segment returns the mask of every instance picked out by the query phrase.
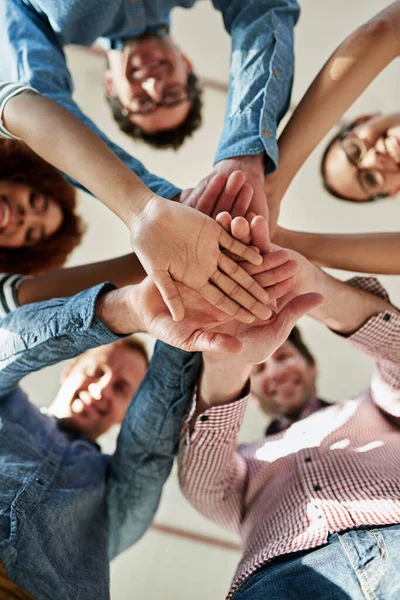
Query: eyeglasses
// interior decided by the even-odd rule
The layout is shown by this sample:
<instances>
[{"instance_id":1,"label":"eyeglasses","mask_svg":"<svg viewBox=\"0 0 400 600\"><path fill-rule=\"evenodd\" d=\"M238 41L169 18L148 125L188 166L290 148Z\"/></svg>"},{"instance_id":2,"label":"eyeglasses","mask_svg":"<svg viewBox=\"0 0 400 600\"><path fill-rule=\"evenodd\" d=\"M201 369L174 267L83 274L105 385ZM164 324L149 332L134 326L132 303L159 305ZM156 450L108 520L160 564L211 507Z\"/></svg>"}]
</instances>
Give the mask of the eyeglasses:
<instances>
[{"instance_id":1,"label":"eyeglasses","mask_svg":"<svg viewBox=\"0 0 400 600\"><path fill-rule=\"evenodd\" d=\"M131 104L129 109L124 107L121 111L121 114L126 117L133 115L148 115L154 112L159 107L171 108L179 105L193 98L194 91L189 89L187 85L177 85L164 92L163 98L160 102L156 102L146 94L140 96L136 96L132 99Z\"/></svg>"},{"instance_id":2,"label":"eyeglasses","mask_svg":"<svg viewBox=\"0 0 400 600\"><path fill-rule=\"evenodd\" d=\"M363 140L358 137L352 130L352 125L342 131L339 138L341 146L349 162L357 168L357 177L360 185L368 196L370 200L375 200L383 197L386 195L384 191L385 185L385 181L383 176L380 171L374 169L368 170L358 167L368 151L368 148Z\"/></svg>"}]
</instances>

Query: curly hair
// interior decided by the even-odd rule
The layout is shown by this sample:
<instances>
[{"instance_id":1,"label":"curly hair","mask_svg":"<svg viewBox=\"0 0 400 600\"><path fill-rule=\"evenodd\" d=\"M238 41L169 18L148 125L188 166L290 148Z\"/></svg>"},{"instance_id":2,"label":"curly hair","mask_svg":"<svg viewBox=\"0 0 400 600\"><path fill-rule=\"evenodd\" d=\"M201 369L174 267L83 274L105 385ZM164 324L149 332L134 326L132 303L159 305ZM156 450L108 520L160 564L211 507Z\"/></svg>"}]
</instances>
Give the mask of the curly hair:
<instances>
[{"instance_id":1,"label":"curly hair","mask_svg":"<svg viewBox=\"0 0 400 600\"><path fill-rule=\"evenodd\" d=\"M59 205L63 214L63 220L59 229L52 235L33 246L16 248L0 248L0 272L6 273L37 274L61 267L71 252L80 242L85 230L84 224L75 211L76 207L76 195L75 190L56 169L47 163L20 141L1 139L0 144L0 180L24 184L47 196L51 196Z\"/></svg>"},{"instance_id":2,"label":"curly hair","mask_svg":"<svg viewBox=\"0 0 400 600\"><path fill-rule=\"evenodd\" d=\"M187 82L188 90L192 102L190 110L185 120L179 125L172 129L163 130L153 133L148 133L140 129L140 127L131 121L130 118L122 113L123 105L118 97L110 97L106 94L106 99L111 109L113 117L121 130L133 138L144 142L157 149L161 149L172 148L176 150L181 146L186 138L191 136L201 125L202 97L202 91L198 83L198 77L192 72L188 72Z\"/></svg>"}]
</instances>

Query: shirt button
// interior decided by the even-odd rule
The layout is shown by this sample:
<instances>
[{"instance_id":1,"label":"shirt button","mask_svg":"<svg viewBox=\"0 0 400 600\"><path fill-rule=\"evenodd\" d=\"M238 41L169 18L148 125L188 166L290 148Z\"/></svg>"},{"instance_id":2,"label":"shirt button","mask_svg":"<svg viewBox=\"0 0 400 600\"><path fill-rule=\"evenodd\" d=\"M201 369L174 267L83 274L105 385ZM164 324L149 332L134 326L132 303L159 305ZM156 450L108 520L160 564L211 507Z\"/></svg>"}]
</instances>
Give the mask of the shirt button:
<instances>
[{"instance_id":1,"label":"shirt button","mask_svg":"<svg viewBox=\"0 0 400 600\"><path fill-rule=\"evenodd\" d=\"M204 415L203 415L201 416L200 417L200 421L204 422L208 421L208 416Z\"/></svg>"},{"instance_id":2,"label":"shirt button","mask_svg":"<svg viewBox=\"0 0 400 600\"><path fill-rule=\"evenodd\" d=\"M273 73L276 79L277 78L279 77L279 73L276 69Z\"/></svg>"},{"instance_id":3,"label":"shirt button","mask_svg":"<svg viewBox=\"0 0 400 600\"><path fill-rule=\"evenodd\" d=\"M35 479L38 484L43 485L44 485L44 480L42 478L38 477L35 478Z\"/></svg>"},{"instance_id":4,"label":"shirt button","mask_svg":"<svg viewBox=\"0 0 400 600\"><path fill-rule=\"evenodd\" d=\"M322 490L321 486L317 485L314 485L313 488L315 492L318 492Z\"/></svg>"},{"instance_id":5,"label":"shirt button","mask_svg":"<svg viewBox=\"0 0 400 600\"><path fill-rule=\"evenodd\" d=\"M271 136L271 134L269 130L265 129L264 132L263 131L265 137L270 138Z\"/></svg>"},{"instance_id":6,"label":"shirt button","mask_svg":"<svg viewBox=\"0 0 400 600\"><path fill-rule=\"evenodd\" d=\"M75 322L76 326L78 327L82 327L83 323L83 320L81 318L77 318Z\"/></svg>"},{"instance_id":7,"label":"shirt button","mask_svg":"<svg viewBox=\"0 0 400 600\"><path fill-rule=\"evenodd\" d=\"M311 457L307 457L304 459L306 463L308 463L312 462L312 458Z\"/></svg>"},{"instance_id":8,"label":"shirt button","mask_svg":"<svg viewBox=\"0 0 400 600\"><path fill-rule=\"evenodd\" d=\"M35 343L36 342L38 338L37 339L37 335L33 335L32 338L33 343Z\"/></svg>"},{"instance_id":9,"label":"shirt button","mask_svg":"<svg viewBox=\"0 0 400 600\"><path fill-rule=\"evenodd\" d=\"M391 319L391 315L389 313L385 313L383 317L383 320L387 322L388 321Z\"/></svg>"}]
</instances>

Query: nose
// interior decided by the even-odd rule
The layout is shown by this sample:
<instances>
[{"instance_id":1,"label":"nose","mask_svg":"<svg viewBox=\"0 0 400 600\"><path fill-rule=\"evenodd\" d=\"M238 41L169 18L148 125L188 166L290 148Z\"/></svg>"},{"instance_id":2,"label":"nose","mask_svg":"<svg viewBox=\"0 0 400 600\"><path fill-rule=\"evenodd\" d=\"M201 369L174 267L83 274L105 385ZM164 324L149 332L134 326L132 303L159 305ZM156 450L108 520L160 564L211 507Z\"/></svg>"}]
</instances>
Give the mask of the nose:
<instances>
[{"instance_id":1,"label":"nose","mask_svg":"<svg viewBox=\"0 0 400 600\"><path fill-rule=\"evenodd\" d=\"M162 98L164 85L161 79L154 77L150 77L143 80L142 85L143 88L154 102L161 102Z\"/></svg>"},{"instance_id":2,"label":"nose","mask_svg":"<svg viewBox=\"0 0 400 600\"><path fill-rule=\"evenodd\" d=\"M278 387L286 382L289 378L290 374L287 368L282 363L278 363L273 365L268 374L268 382L272 388L278 386Z\"/></svg>"}]
</instances>

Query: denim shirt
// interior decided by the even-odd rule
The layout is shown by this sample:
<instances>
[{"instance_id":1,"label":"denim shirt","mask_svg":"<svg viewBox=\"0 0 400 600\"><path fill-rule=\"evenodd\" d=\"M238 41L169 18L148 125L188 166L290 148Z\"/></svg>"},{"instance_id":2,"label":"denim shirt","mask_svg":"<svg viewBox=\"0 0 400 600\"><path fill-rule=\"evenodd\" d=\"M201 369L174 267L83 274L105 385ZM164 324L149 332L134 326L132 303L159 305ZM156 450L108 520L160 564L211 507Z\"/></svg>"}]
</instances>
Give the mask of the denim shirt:
<instances>
[{"instance_id":1,"label":"denim shirt","mask_svg":"<svg viewBox=\"0 0 400 600\"><path fill-rule=\"evenodd\" d=\"M79 108L72 98L73 85L63 51L66 44L91 45L98 37L108 40L109 47L120 48L125 39L139 36L146 30L168 25L169 13L175 6L191 8L197 0L112 0L8 0L0 2L0 81L17 82L35 89L63 106L96 132L123 161L158 195L171 199L181 191L170 183L148 172L141 163L109 140ZM228 100L222 136L216 154L215 163L227 158L266 152L266 172L274 170L278 161L278 151L276 139L278 123L287 110L290 100L294 66L293 45L293 29L299 14L297 0L213 0L214 7L222 13L225 27L232 39L232 53Z\"/></svg>"},{"instance_id":2,"label":"denim shirt","mask_svg":"<svg viewBox=\"0 0 400 600\"><path fill-rule=\"evenodd\" d=\"M43 414L30 403L17 382L28 373L77 355L91 347L119 340L94 315L94 307L97 296L112 286L103 284L67 299L57 299L22 307L0 320L0 556L11 579L39 600L101 600L109 598L109 560L138 540L150 525L159 503L162 487L170 472L177 449L181 422L199 372L201 355L190 354L161 343L157 344L149 369L128 410L120 431L115 454L111 456L100 453L96 445L83 438L72 439L58 427L56 420Z\"/></svg>"}]
</instances>

